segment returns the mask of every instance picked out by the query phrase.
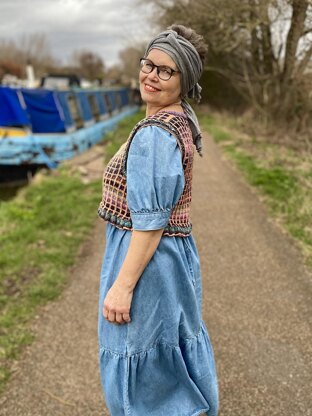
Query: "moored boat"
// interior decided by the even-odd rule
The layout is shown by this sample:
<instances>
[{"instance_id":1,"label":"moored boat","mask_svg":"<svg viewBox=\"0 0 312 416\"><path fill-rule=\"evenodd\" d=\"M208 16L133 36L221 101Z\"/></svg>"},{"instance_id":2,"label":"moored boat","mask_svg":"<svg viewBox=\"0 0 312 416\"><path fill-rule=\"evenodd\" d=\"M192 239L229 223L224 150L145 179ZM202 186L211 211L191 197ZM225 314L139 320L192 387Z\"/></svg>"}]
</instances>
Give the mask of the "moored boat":
<instances>
[{"instance_id":1,"label":"moored boat","mask_svg":"<svg viewBox=\"0 0 312 416\"><path fill-rule=\"evenodd\" d=\"M121 119L137 111L138 107L132 97L132 91L128 88L106 88L88 89L74 88L66 90L48 90L43 88L33 89L0 87L0 182L6 182L12 180L18 180L22 176L43 166L52 169L58 166L60 162L69 159L83 152L102 139L108 131L112 130Z\"/></svg>"}]
</instances>

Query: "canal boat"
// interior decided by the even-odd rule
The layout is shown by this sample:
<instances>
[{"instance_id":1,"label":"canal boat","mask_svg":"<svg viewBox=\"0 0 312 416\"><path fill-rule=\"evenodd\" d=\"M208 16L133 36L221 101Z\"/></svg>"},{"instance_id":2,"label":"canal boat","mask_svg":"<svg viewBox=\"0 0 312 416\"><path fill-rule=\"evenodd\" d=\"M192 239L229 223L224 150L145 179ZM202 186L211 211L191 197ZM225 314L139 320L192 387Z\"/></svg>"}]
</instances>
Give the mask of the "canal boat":
<instances>
[{"instance_id":1,"label":"canal boat","mask_svg":"<svg viewBox=\"0 0 312 416\"><path fill-rule=\"evenodd\" d=\"M15 88L0 86L0 182L14 181L19 179L29 172L33 172L40 167L56 168L58 164L75 156L85 151L102 139L108 131L112 130L121 119L136 112L138 108L133 97L133 91L125 87L88 89L74 88L63 90L51 90L43 88L30 89L24 88Z\"/></svg>"}]
</instances>

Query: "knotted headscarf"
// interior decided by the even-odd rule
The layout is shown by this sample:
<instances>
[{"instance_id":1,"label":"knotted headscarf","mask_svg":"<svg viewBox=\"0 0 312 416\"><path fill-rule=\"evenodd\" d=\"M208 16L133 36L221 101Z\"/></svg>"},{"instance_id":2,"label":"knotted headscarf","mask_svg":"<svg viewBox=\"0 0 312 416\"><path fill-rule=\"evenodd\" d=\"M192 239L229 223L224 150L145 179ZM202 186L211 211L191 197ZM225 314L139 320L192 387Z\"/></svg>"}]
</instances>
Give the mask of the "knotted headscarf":
<instances>
[{"instance_id":1,"label":"knotted headscarf","mask_svg":"<svg viewBox=\"0 0 312 416\"><path fill-rule=\"evenodd\" d=\"M170 29L160 33L149 43L145 51L145 56L147 56L151 49L158 49L168 54L173 60L181 73L181 89L182 101L181 105L187 116L189 121L194 143L199 154L202 156L202 150L201 133L197 117L190 104L187 102L186 97L193 98L196 102L200 102L201 96L200 94L202 89L198 82L203 70L202 62L196 48L186 39L175 31Z\"/></svg>"}]
</instances>

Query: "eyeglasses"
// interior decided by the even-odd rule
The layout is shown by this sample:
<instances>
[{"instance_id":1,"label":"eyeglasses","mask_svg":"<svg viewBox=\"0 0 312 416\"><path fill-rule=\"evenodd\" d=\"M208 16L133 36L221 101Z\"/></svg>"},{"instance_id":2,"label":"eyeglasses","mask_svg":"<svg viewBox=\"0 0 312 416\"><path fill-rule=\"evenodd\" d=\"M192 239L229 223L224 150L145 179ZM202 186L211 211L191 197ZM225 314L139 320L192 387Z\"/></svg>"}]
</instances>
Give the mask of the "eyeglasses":
<instances>
[{"instance_id":1,"label":"eyeglasses","mask_svg":"<svg viewBox=\"0 0 312 416\"><path fill-rule=\"evenodd\" d=\"M173 69L167 66L163 65L155 65L151 60L143 58L141 58L140 61L141 71L147 74L151 73L154 69L155 67L157 70L157 74L161 80L162 80L166 81L170 79L174 73L179 73L180 71L173 70Z\"/></svg>"}]
</instances>

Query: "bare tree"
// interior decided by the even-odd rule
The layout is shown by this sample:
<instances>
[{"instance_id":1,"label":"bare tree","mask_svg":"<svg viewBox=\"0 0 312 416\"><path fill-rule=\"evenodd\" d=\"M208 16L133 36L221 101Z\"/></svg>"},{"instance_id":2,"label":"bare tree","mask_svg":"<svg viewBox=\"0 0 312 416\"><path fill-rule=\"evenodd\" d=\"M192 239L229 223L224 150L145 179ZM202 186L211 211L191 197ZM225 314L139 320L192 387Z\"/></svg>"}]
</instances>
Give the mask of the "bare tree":
<instances>
[{"instance_id":1,"label":"bare tree","mask_svg":"<svg viewBox=\"0 0 312 416\"><path fill-rule=\"evenodd\" d=\"M23 74L23 67L17 61L18 55L18 51L14 42L10 40L5 39L1 39L0 42L0 82L5 74L9 74L21 77Z\"/></svg>"},{"instance_id":2,"label":"bare tree","mask_svg":"<svg viewBox=\"0 0 312 416\"><path fill-rule=\"evenodd\" d=\"M124 81L129 83L132 80L137 80L138 76L139 68L139 61L141 57L143 57L144 52L145 48L143 44L139 44L127 47L119 53L119 59L121 63L121 67L122 77Z\"/></svg>"},{"instance_id":3,"label":"bare tree","mask_svg":"<svg viewBox=\"0 0 312 416\"><path fill-rule=\"evenodd\" d=\"M12 68L16 66L23 69L19 72L20 76L25 76L25 68L27 63L31 63L34 67L36 75L40 76L50 68L58 65L59 64L55 57L52 54L50 45L45 34L41 33L32 33L28 34L25 34L15 41L8 39L2 39L0 42L0 62L11 62L15 64L6 68L12 73Z\"/></svg>"},{"instance_id":4,"label":"bare tree","mask_svg":"<svg viewBox=\"0 0 312 416\"><path fill-rule=\"evenodd\" d=\"M55 59L52 55L51 51L51 47L49 41L45 33L31 33L29 34L25 34L18 39L17 45L20 50L23 51L21 58L24 62L31 62L38 67L45 67L53 65L55 63Z\"/></svg>"},{"instance_id":5,"label":"bare tree","mask_svg":"<svg viewBox=\"0 0 312 416\"><path fill-rule=\"evenodd\" d=\"M102 79L104 75L105 67L104 63L101 57L97 54L89 50L83 49L85 50L77 50L73 53L72 58L72 62L74 66L76 66L80 75L92 81L96 79Z\"/></svg>"},{"instance_id":6,"label":"bare tree","mask_svg":"<svg viewBox=\"0 0 312 416\"><path fill-rule=\"evenodd\" d=\"M312 111L309 96L311 89L306 73L312 56L312 0L230 0L158 0L154 0L154 6L158 9L157 22L161 29L173 23L185 24L192 27L204 36L209 46L210 55L206 70L218 72L229 79L242 96L266 119L272 119L295 123L298 128L304 128L303 124L307 123L312 117L305 116Z\"/></svg>"},{"instance_id":7,"label":"bare tree","mask_svg":"<svg viewBox=\"0 0 312 416\"><path fill-rule=\"evenodd\" d=\"M115 84L121 84L122 82L122 70L120 64L116 64L114 65L109 67L105 72L105 80L108 82L106 83Z\"/></svg>"},{"instance_id":8,"label":"bare tree","mask_svg":"<svg viewBox=\"0 0 312 416\"><path fill-rule=\"evenodd\" d=\"M3 59L5 60L0 60L0 81L1 81L4 75L7 74L13 75L19 78L21 78L23 75L23 68L22 66L17 64L12 60L8 59Z\"/></svg>"}]
</instances>

